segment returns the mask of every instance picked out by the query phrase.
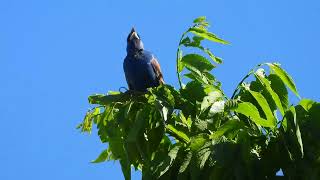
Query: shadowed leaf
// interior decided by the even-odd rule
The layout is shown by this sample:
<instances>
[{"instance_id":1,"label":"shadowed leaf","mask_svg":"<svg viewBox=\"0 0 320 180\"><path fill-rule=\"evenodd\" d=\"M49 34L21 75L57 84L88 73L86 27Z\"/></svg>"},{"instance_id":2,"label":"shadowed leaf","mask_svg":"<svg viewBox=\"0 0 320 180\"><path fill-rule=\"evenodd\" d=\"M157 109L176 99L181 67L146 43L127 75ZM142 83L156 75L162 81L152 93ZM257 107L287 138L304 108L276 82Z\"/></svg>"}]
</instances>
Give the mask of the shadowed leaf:
<instances>
[{"instance_id":1,"label":"shadowed leaf","mask_svg":"<svg viewBox=\"0 0 320 180\"><path fill-rule=\"evenodd\" d=\"M98 158L90 162L93 163L100 163L108 160L111 153L109 149L107 149L103 151L98 157Z\"/></svg>"},{"instance_id":2,"label":"shadowed leaf","mask_svg":"<svg viewBox=\"0 0 320 180\"><path fill-rule=\"evenodd\" d=\"M272 69L275 74L277 74L286 86L288 86L291 91L298 97L300 98L300 97L297 90L293 80L289 74L278 65L274 63L267 63L268 66Z\"/></svg>"},{"instance_id":3,"label":"shadowed leaf","mask_svg":"<svg viewBox=\"0 0 320 180\"><path fill-rule=\"evenodd\" d=\"M209 60L208 60L204 57L200 55L196 54L186 54L188 55L183 56L181 60L181 62L183 62L185 66L192 68L194 68L200 71L200 72L207 71L211 71L214 67L210 62Z\"/></svg>"}]
</instances>

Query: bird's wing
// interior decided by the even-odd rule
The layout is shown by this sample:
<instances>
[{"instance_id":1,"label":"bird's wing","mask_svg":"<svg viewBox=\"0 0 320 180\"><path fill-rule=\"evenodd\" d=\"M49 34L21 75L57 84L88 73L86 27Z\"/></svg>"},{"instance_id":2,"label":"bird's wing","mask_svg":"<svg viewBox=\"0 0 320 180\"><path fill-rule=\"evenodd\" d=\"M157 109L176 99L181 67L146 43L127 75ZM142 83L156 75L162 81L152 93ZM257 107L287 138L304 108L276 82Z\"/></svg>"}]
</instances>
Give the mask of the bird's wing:
<instances>
[{"instance_id":1,"label":"bird's wing","mask_svg":"<svg viewBox=\"0 0 320 180\"><path fill-rule=\"evenodd\" d=\"M128 74L128 70L126 66L127 66L125 61L123 64L123 68L125 73L125 77L128 85L129 90L133 90L132 84L131 83L130 78Z\"/></svg>"},{"instance_id":2,"label":"bird's wing","mask_svg":"<svg viewBox=\"0 0 320 180\"><path fill-rule=\"evenodd\" d=\"M130 83L127 76L126 75L126 79L128 86L129 90L133 90L132 84Z\"/></svg>"},{"instance_id":3,"label":"bird's wing","mask_svg":"<svg viewBox=\"0 0 320 180\"><path fill-rule=\"evenodd\" d=\"M160 66L160 65L155 57L153 57L151 61L151 64L154 71L159 82L159 84L164 84L164 81Z\"/></svg>"}]
</instances>

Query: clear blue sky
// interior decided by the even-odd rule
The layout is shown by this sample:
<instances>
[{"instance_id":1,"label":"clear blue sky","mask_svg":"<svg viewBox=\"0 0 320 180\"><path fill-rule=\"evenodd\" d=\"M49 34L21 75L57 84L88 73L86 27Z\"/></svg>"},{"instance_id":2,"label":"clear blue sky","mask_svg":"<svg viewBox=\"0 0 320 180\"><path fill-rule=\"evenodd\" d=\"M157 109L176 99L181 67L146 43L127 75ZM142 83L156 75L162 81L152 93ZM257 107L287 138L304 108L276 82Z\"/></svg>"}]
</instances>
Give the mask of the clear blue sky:
<instances>
[{"instance_id":1,"label":"clear blue sky","mask_svg":"<svg viewBox=\"0 0 320 180\"><path fill-rule=\"evenodd\" d=\"M156 54L162 66L166 82L177 87L177 79L175 75L175 53L179 37L196 16L205 15L212 24L211 30L233 44L226 46L211 45L212 50L224 59L224 64L213 72L222 81L224 89L229 96L238 82L254 65L266 61L279 61L294 78L301 96L319 100L320 85L319 80L320 4L319 0L281 0L256 1L252 0L228 1L199 0L195 1L175 0L138 0L134 1L104 0L81 1L77 0L54 0L49 1L37 0L0 0L0 7L0 114L1 120L0 141L0 180L9 180L27 179L34 180L79 179L123 179L118 163L89 164L89 161L95 158L107 145L100 143L94 131L92 135L82 135L74 128L82 119L89 106L87 96L94 93L103 93L126 85L122 67L122 61L126 54L126 36L134 25L143 39L146 48ZM134 173L133 179L140 179L140 173Z\"/></svg>"}]
</instances>

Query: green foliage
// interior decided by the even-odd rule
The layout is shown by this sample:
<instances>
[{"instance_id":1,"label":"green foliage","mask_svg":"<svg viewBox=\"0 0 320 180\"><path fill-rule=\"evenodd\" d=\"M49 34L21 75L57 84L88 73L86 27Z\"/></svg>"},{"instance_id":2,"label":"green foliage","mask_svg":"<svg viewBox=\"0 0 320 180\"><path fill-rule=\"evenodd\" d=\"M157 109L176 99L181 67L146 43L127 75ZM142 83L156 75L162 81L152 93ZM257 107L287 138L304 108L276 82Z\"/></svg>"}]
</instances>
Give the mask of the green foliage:
<instances>
[{"instance_id":1,"label":"green foliage","mask_svg":"<svg viewBox=\"0 0 320 180\"><path fill-rule=\"evenodd\" d=\"M93 163L115 160L120 162L125 179L131 179L131 167L142 171L142 179L223 179L274 179L277 172L281 169L286 179L320 179L320 103L303 98L298 105L290 105L288 94L288 89L299 97L295 84L289 74L276 63L270 63L260 64L249 72L239 83L230 99L225 96L221 87L221 83L209 72L223 61L216 56L207 48L203 46L203 41L207 40L221 44L229 44L207 30L209 25L205 17L200 17L194 20L194 24L182 35L177 52L177 72L180 88L176 89L169 85L164 85L154 88L150 88L147 93L131 92L112 92L89 96L89 103L97 106L87 112L83 122L78 126L82 132L90 132L94 123L97 127L99 137L107 146ZM195 48L201 50L204 54L183 54L183 48ZM254 81L246 82L247 77L253 77ZM267 69L271 70L269 74L265 73Z\"/></svg>"}]
</instances>

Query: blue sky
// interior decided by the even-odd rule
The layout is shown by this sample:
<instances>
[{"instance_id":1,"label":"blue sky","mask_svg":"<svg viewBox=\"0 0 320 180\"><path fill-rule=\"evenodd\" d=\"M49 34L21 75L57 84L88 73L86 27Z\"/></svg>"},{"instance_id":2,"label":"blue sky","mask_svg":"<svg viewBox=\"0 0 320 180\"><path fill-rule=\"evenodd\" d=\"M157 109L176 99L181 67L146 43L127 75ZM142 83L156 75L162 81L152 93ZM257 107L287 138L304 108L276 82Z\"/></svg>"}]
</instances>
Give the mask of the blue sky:
<instances>
[{"instance_id":1,"label":"blue sky","mask_svg":"<svg viewBox=\"0 0 320 180\"><path fill-rule=\"evenodd\" d=\"M100 143L94 131L92 135L81 135L75 128L81 121L88 107L87 96L94 93L104 93L126 85L122 67L122 61L126 54L126 37L132 26L135 26L143 40L146 48L156 54L161 64L166 82L177 87L177 79L175 75L175 52L180 35L190 24L194 18L205 15L212 24L210 29L218 35L231 42L229 46L209 45L216 54L224 59L224 63L213 72L222 83L226 94L230 95L238 82L254 65L267 61L278 61L293 76L301 96L320 101L320 87L319 82L320 2L316 0L283 0L253 1L255 0L227 1L199 0L195 1L175 0L152 0L121 1L117 0L67 1L60 0L48 1L32 0L28 1L16 0L1 0L0 5L0 87L1 146L0 160L0 180L30 179L34 180L43 179L53 180L58 179L123 179L120 166L116 163L90 164L89 161L95 158L107 145ZM140 179L140 173L133 173L133 179ZM292 102L298 102L294 97Z\"/></svg>"}]
</instances>

